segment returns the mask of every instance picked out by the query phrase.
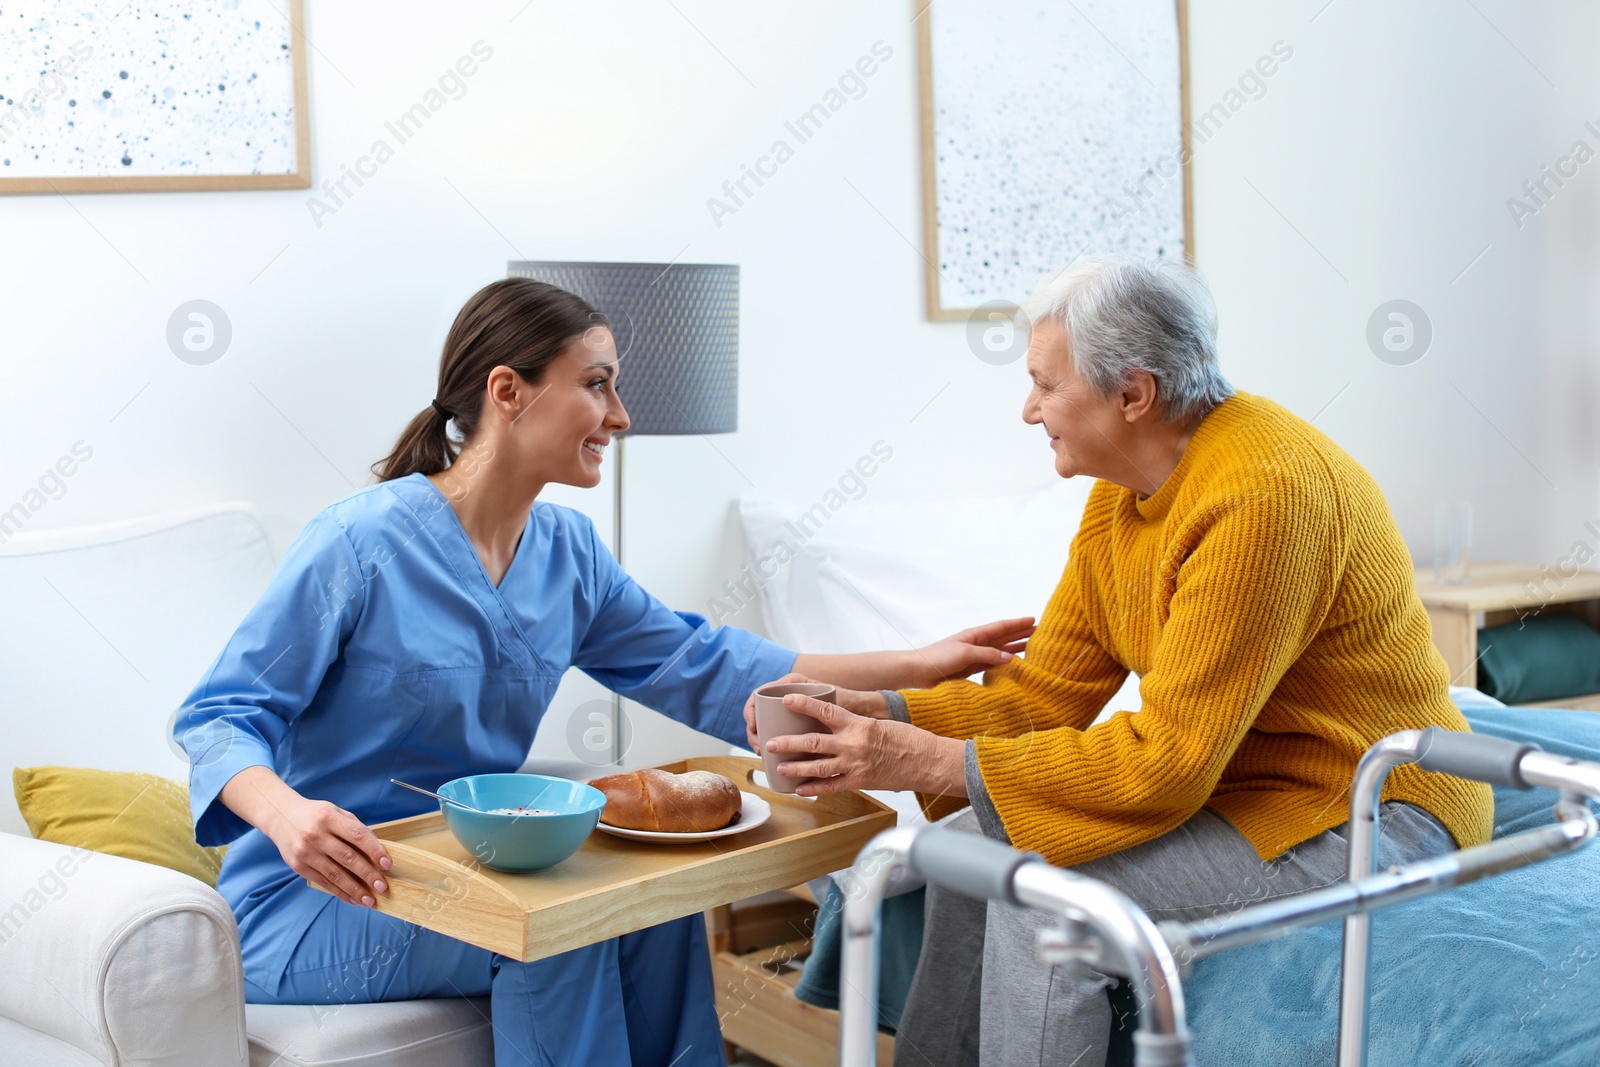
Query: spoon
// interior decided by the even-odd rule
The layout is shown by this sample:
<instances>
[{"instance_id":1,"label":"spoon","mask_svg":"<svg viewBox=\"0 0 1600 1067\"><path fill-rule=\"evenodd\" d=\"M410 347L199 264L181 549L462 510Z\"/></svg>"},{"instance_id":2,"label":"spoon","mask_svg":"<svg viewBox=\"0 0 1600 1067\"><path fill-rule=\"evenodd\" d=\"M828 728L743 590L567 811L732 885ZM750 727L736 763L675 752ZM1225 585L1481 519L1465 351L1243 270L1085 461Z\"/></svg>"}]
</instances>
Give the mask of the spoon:
<instances>
[{"instance_id":1,"label":"spoon","mask_svg":"<svg viewBox=\"0 0 1600 1067\"><path fill-rule=\"evenodd\" d=\"M391 783L415 792L435 798L443 802L453 804L483 814L491 814L481 809L469 804L446 797L434 792L391 778Z\"/></svg>"}]
</instances>

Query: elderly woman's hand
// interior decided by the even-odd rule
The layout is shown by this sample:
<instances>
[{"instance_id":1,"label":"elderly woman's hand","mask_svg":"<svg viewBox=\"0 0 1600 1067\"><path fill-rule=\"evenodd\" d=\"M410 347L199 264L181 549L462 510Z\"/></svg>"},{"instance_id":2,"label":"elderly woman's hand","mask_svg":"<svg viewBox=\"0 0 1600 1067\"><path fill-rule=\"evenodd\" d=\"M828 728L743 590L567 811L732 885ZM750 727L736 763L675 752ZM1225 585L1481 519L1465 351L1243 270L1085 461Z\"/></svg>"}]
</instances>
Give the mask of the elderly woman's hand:
<instances>
[{"instance_id":1,"label":"elderly woman's hand","mask_svg":"<svg viewBox=\"0 0 1600 1067\"><path fill-rule=\"evenodd\" d=\"M967 629L942 640L915 650L908 658L905 678L897 688L928 688L950 679L965 678L973 674L1008 662L1025 648L1036 627L1035 618L1024 617L998 621Z\"/></svg>"},{"instance_id":2,"label":"elderly woman's hand","mask_svg":"<svg viewBox=\"0 0 1600 1067\"><path fill-rule=\"evenodd\" d=\"M881 695L876 691L860 692L835 686L835 703L854 714L878 718L888 718L888 708ZM744 707L748 746L752 751L761 752L757 734L755 714L755 691L751 691ZM763 685L785 683L812 683L818 680L800 673L791 673Z\"/></svg>"},{"instance_id":3,"label":"elderly woman's hand","mask_svg":"<svg viewBox=\"0 0 1600 1067\"><path fill-rule=\"evenodd\" d=\"M857 789L915 790L927 793L967 796L964 771L965 741L945 738L894 719L868 717L809 697L792 695L783 698L786 709L816 718L832 732L781 736L767 741L767 752L803 757L781 764L776 772L787 777L810 778L798 785L797 794L807 796Z\"/></svg>"}]
</instances>

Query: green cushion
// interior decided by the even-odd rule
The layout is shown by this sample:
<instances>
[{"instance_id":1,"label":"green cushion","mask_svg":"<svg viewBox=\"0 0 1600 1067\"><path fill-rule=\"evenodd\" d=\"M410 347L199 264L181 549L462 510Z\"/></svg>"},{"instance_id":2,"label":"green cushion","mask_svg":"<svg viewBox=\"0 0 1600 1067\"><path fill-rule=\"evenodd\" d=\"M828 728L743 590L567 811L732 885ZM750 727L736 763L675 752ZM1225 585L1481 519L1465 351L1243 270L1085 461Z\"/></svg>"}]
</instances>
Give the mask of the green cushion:
<instances>
[{"instance_id":1,"label":"green cushion","mask_svg":"<svg viewBox=\"0 0 1600 1067\"><path fill-rule=\"evenodd\" d=\"M1531 618L1482 629L1478 633L1478 689L1508 704L1548 701L1600 691L1600 635L1580 618L1566 614Z\"/></svg>"}]
</instances>

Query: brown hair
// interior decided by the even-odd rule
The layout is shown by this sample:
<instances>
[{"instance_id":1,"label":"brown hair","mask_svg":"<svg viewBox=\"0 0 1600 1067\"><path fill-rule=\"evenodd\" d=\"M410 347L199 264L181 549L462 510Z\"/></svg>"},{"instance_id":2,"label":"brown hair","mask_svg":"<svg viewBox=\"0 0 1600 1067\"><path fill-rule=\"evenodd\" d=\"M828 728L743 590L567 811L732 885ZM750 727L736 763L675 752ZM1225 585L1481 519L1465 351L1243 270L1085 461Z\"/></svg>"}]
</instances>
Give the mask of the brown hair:
<instances>
[{"instance_id":1,"label":"brown hair","mask_svg":"<svg viewBox=\"0 0 1600 1067\"><path fill-rule=\"evenodd\" d=\"M609 326L608 320L586 301L571 292L532 279L510 278L497 281L476 292L459 311L446 339L440 364L435 401L412 419L387 457L370 468L381 483L416 473L433 474L447 469L460 453L461 445L478 427L488 375L496 366L508 366L529 382L537 382L548 367L572 341L594 326ZM450 436L447 426L453 419L462 438L459 442Z\"/></svg>"}]
</instances>

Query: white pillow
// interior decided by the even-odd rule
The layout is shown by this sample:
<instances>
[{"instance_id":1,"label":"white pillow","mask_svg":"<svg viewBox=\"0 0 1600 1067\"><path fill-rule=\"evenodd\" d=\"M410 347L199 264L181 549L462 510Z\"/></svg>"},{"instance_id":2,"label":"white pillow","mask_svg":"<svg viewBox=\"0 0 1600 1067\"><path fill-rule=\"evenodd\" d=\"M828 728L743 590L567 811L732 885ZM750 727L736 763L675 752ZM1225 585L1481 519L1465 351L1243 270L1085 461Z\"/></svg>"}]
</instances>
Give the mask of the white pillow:
<instances>
[{"instance_id":1,"label":"white pillow","mask_svg":"<svg viewBox=\"0 0 1600 1067\"><path fill-rule=\"evenodd\" d=\"M843 652L920 646L970 626L1002 618L1040 614L1061 575L1092 481L1081 477L1013 496L880 504L849 503L831 515L823 504L809 508L775 500L741 499L739 505L746 541L749 584L759 584L764 625L778 643L812 652Z\"/></svg>"},{"instance_id":2,"label":"white pillow","mask_svg":"<svg viewBox=\"0 0 1600 1067\"><path fill-rule=\"evenodd\" d=\"M168 734L172 716L268 584L274 568L273 552L252 507L239 503L103 526L20 533L0 547L0 598L10 623L0 644L0 676L6 679L6 695L0 706L0 772L18 766L53 764L151 772L183 780L188 766ZM7 788L0 803L0 831L28 834Z\"/></svg>"}]
</instances>

